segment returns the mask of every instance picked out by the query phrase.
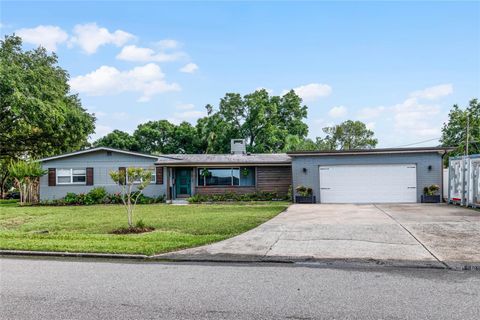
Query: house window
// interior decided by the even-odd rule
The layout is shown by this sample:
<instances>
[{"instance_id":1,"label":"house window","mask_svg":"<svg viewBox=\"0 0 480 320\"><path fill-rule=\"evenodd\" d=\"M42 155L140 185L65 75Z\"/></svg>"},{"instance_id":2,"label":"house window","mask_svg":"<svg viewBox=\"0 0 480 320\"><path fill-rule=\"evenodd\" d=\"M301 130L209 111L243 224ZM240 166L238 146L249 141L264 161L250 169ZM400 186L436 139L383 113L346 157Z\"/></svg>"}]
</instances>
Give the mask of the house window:
<instances>
[{"instance_id":1,"label":"house window","mask_svg":"<svg viewBox=\"0 0 480 320\"><path fill-rule=\"evenodd\" d=\"M68 169L60 169L56 170L57 174L56 176L57 178L57 184L61 185L62 184L86 184L86 169L72 168Z\"/></svg>"},{"instance_id":2,"label":"house window","mask_svg":"<svg viewBox=\"0 0 480 320\"><path fill-rule=\"evenodd\" d=\"M155 169L147 168L144 170L152 172L151 173L150 183L156 183L156 171ZM136 184L140 184L141 182L141 180L136 180L132 183ZM128 180L128 169L126 172L127 178L127 182Z\"/></svg>"},{"instance_id":3,"label":"house window","mask_svg":"<svg viewBox=\"0 0 480 320\"><path fill-rule=\"evenodd\" d=\"M255 173L254 168L245 167L247 168L198 168L197 174L198 178L197 183L198 186L255 186Z\"/></svg>"}]
</instances>

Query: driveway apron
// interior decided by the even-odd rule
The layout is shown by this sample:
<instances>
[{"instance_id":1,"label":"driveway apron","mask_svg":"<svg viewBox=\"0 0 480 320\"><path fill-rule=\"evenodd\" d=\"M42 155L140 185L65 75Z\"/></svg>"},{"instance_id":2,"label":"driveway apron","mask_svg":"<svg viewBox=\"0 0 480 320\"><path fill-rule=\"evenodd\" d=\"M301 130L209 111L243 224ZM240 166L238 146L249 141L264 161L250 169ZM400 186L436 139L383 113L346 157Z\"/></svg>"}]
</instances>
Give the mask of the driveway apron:
<instances>
[{"instance_id":1,"label":"driveway apron","mask_svg":"<svg viewBox=\"0 0 480 320\"><path fill-rule=\"evenodd\" d=\"M359 204L294 204L276 217L258 227L238 236L210 245L164 254L157 256L169 259L189 260L232 261L370 261L397 264L446 267L443 260L480 259L477 249L471 249L476 254L453 256L451 250L442 249L445 245L438 247L442 238L434 233L441 229L443 237L445 232L459 229L472 231L472 238L469 242L480 241L480 235L475 236L474 230L480 225L480 214L472 210L441 205L401 204L391 205ZM452 228L452 216L463 224ZM463 241L462 245L466 245L465 240L458 239L448 245L451 247ZM438 225L440 216L446 225Z\"/></svg>"}]
</instances>

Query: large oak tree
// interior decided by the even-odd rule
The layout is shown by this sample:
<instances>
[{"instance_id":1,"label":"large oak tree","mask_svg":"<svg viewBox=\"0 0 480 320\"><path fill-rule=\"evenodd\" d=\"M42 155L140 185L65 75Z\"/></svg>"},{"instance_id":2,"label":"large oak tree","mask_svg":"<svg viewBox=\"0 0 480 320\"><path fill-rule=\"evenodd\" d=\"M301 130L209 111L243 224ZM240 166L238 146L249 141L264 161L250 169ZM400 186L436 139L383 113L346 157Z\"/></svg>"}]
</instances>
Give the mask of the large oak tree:
<instances>
[{"instance_id":1,"label":"large oak tree","mask_svg":"<svg viewBox=\"0 0 480 320\"><path fill-rule=\"evenodd\" d=\"M13 158L22 157L37 158L76 150L87 145L88 136L94 132L95 117L87 112L82 107L78 96L69 92L69 74L58 65L58 60L55 54L48 54L44 48L40 47L34 50L23 51L21 38L14 36L6 36L0 43L0 158Z\"/></svg>"},{"instance_id":2,"label":"large oak tree","mask_svg":"<svg viewBox=\"0 0 480 320\"><path fill-rule=\"evenodd\" d=\"M270 96L266 90L262 89L243 96L237 93L228 93L220 101L218 110L214 111L211 105L207 106L208 116L197 121L197 129L206 140L204 143L208 153L230 153L230 139L243 138L247 140L247 151L259 153L264 152L277 152L285 148L285 136L294 135L304 139L308 132L308 127L304 121L307 116L307 107L302 104L302 100L293 90L281 96Z\"/></svg>"}]
</instances>

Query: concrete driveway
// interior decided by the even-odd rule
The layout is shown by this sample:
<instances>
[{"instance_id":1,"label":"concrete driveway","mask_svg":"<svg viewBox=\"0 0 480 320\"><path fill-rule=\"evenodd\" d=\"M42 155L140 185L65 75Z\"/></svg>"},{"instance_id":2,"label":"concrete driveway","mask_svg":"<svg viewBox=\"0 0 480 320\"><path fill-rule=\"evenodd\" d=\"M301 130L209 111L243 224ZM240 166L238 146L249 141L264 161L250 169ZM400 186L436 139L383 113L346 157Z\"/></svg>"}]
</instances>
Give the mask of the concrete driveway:
<instances>
[{"instance_id":1,"label":"concrete driveway","mask_svg":"<svg viewBox=\"0 0 480 320\"><path fill-rule=\"evenodd\" d=\"M413 266L448 267L458 268L459 266L480 264L480 211L447 205L409 204L321 204L303 205L294 204L276 217L256 228L236 237L214 244L157 256L164 258L186 260L269 261L288 261L353 262Z\"/></svg>"}]
</instances>

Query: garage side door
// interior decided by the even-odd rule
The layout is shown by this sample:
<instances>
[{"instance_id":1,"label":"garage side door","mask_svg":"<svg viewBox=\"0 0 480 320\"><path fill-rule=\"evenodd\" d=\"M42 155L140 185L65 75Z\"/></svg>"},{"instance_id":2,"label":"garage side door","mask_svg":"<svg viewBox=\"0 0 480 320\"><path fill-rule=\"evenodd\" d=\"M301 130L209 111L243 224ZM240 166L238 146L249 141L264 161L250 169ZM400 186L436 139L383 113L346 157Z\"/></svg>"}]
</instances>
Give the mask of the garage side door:
<instances>
[{"instance_id":1,"label":"garage side door","mask_svg":"<svg viewBox=\"0 0 480 320\"><path fill-rule=\"evenodd\" d=\"M350 165L320 166L320 203L384 203L407 202L417 202L416 177L416 165L412 164L396 165Z\"/></svg>"}]
</instances>

